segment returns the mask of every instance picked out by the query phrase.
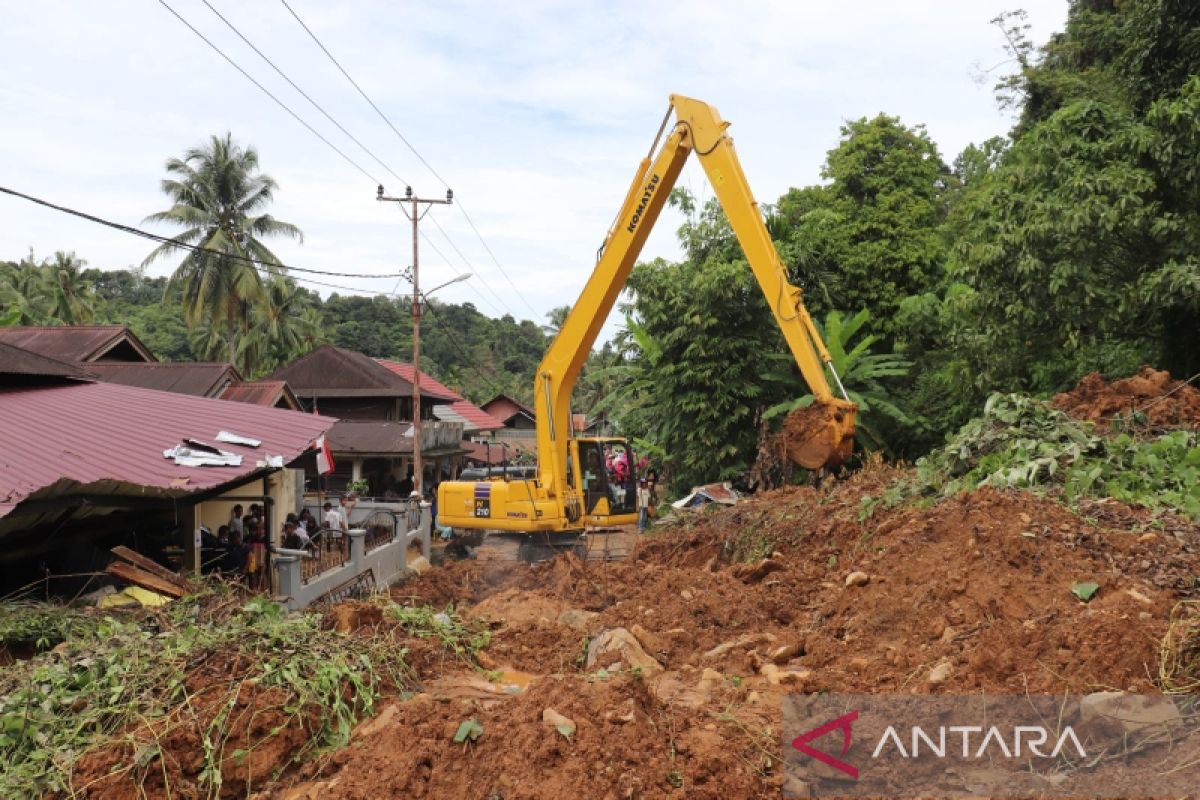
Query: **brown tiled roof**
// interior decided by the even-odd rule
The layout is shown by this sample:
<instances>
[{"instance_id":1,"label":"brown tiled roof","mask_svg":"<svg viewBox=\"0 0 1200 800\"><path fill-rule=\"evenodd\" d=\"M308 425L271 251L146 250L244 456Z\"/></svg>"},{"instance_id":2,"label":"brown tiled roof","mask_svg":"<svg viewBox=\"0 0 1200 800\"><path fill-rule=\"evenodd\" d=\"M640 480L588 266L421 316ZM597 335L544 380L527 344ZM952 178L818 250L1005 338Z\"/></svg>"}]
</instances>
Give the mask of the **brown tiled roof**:
<instances>
[{"instance_id":1,"label":"brown tiled roof","mask_svg":"<svg viewBox=\"0 0 1200 800\"><path fill-rule=\"evenodd\" d=\"M99 380L111 383L203 397L218 397L227 385L241 380L241 376L233 365L227 363L207 362L177 362L155 363L117 362L95 362L87 365L87 369L96 375Z\"/></svg>"},{"instance_id":2,"label":"brown tiled roof","mask_svg":"<svg viewBox=\"0 0 1200 800\"><path fill-rule=\"evenodd\" d=\"M126 325L87 325L65 326L17 326L0 328L0 341L51 358L67 362L91 362L101 359L142 362L153 362L158 359L137 338Z\"/></svg>"}]
</instances>

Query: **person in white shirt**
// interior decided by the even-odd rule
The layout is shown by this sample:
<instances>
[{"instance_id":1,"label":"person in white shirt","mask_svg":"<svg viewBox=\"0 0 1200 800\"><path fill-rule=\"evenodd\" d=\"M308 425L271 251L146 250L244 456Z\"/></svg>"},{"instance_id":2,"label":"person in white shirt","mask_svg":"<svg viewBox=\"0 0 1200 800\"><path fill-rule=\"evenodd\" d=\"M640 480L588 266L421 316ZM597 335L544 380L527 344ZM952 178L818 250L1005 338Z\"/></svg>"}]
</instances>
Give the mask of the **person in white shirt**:
<instances>
[{"instance_id":1,"label":"person in white shirt","mask_svg":"<svg viewBox=\"0 0 1200 800\"><path fill-rule=\"evenodd\" d=\"M637 527L639 532L644 532L648 524L648 515L651 502L650 491L645 478L640 479L637 491L638 519Z\"/></svg>"},{"instance_id":2,"label":"person in white shirt","mask_svg":"<svg viewBox=\"0 0 1200 800\"><path fill-rule=\"evenodd\" d=\"M345 515L340 507L335 509L330 502L326 502L323 506L323 524L330 542L337 542L339 549L341 549L343 537L348 528Z\"/></svg>"},{"instance_id":3,"label":"person in white shirt","mask_svg":"<svg viewBox=\"0 0 1200 800\"><path fill-rule=\"evenodd\" d=\"M239 504L234 505L228 525L230 532L235 532L244 537L245 533L243 515L243 506Z\"/></svg>"}]
</instances>

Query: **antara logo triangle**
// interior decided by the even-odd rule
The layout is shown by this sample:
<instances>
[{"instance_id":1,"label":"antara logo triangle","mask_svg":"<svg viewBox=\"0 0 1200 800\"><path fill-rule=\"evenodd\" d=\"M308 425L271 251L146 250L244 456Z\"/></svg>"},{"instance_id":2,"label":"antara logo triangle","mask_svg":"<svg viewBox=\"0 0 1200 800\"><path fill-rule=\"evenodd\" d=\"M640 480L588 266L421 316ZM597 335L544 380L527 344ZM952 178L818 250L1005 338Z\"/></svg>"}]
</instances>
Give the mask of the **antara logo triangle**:
<instances>
[{"instance_id":1,"label":"antara logo triangle","mask_svg":"<svg viewBox=\"0 0 1200 800\"><path fill-rule=\"evenodd\" d=\"M855 710L795 737L791 744L797 750L857 780L859 775L858 768L840 759L849 751L852 739L851 724L859 718L859 712ZM810 746L809 742L819 739L829 733L839 729L843 731L843 743L839 758Z\"/></svg>"}]
</instances>

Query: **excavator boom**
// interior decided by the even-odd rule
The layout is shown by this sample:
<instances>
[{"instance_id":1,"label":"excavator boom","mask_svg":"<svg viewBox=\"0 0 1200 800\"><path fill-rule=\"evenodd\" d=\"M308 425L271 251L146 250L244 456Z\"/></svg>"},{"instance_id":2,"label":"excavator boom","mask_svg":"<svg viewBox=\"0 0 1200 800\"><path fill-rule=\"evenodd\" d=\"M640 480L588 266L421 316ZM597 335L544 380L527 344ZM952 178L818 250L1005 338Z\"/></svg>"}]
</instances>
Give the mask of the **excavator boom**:
<instances>
[{"instance_id":1,"label":"excavator boom","mask_svg":"<svg viewBox=\"0 0 1200 800\"><path fill-rule=\"evenodd\" d=\"M580 528L589 520L618 516L614 508L624 503L625 491L613 491L611 503L602 498L593 506L586 488L599 479L587 458L594 454L572 438L570 400L579 373L623 287L690 153L696 153L815 401L809 408L795 414L784 424L787 456L802 466L814 469L840 465L852 451L857 406L833 395L823 370L831 358L802 300L802 289L790 284L726 131L728 125L708 103L672 94L668 113L648 156L642 160L585 287L540 364L534 383L538 463L537 479L526 486L484 487L469 483L442 483L441 507L445 523L465 527L502 527L512 530L567 530ZM672 110L677 121L663 140ZM476 502L468 514L468 496ZM486 509L479 501L487 493Z\"/></svg>"}]
</instances>

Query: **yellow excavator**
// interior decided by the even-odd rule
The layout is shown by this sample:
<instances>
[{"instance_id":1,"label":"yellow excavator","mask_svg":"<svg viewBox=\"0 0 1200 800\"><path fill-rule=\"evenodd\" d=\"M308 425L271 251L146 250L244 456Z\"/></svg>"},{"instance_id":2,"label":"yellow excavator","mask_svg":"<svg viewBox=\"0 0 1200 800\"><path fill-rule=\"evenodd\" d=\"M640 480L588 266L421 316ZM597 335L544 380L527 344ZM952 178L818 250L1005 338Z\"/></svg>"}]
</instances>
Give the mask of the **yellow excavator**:
<instances>
[{"instance_id":1,"label":"yellow excavator","mask_svg":"<svg viewBox=\"0 0 1200 800\"><path fill-rule=\"evenodd\" d=\"M815 401L790 415L784 423L783 446L789 460L809 469L834 468L846 460L852 451L857 407L848 398L832 365L830 356L802 300L802 289L790 284L738 160L725 122L711 104L674 94L649 154L643 159L603 245L593 273L540 364L534 381L537 445L537 473L531 478L494 477L484 480L442 482L439 487L439 523L459 529L492 530L525 533L569 533L633 523L637 520L635 458L628 440L617 437L574 436L570 402L577 377L690 153L696 153ZM613 457L627 461L623 482L611 480L607 466ZM843 398L833 396L822 365L829 365ZM672 114L676 122L663 141Z\"/></svg>"}]
</instances>

